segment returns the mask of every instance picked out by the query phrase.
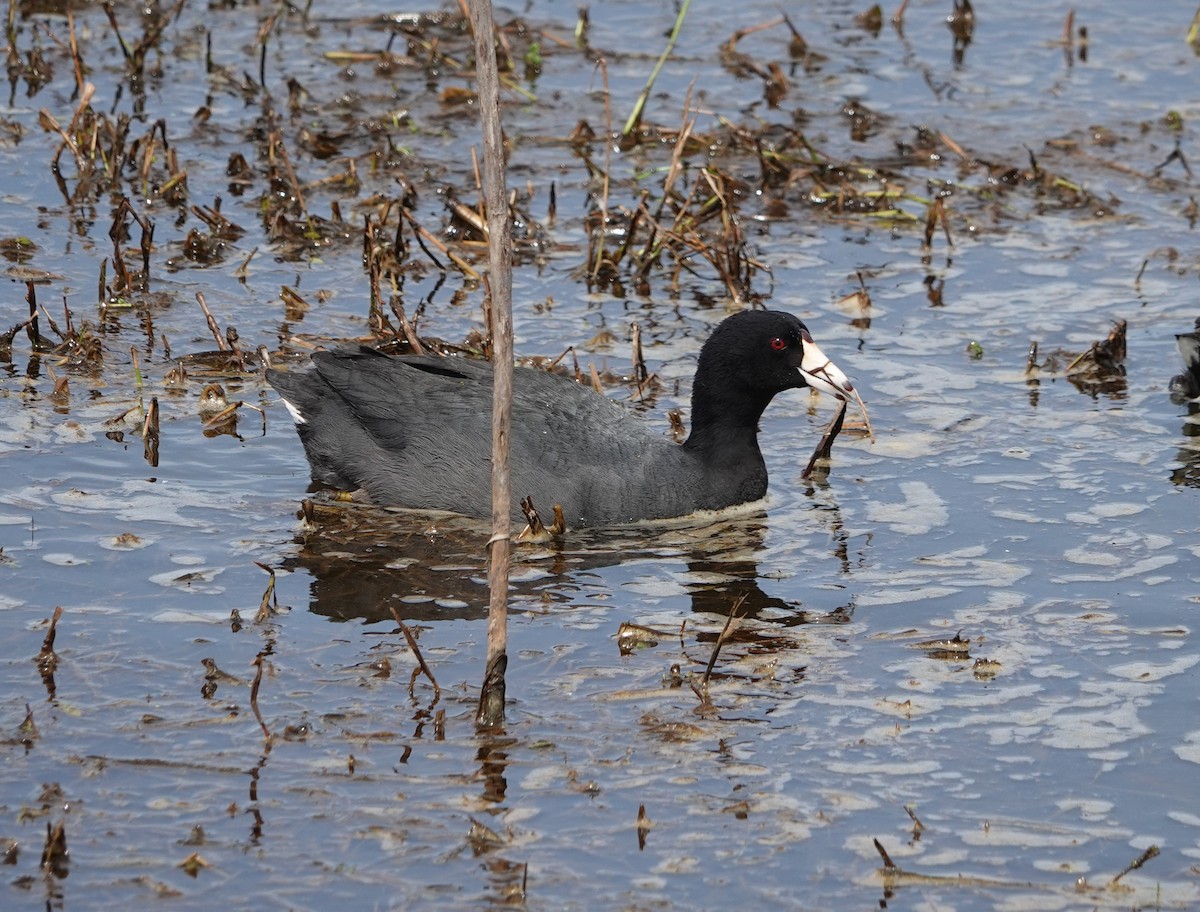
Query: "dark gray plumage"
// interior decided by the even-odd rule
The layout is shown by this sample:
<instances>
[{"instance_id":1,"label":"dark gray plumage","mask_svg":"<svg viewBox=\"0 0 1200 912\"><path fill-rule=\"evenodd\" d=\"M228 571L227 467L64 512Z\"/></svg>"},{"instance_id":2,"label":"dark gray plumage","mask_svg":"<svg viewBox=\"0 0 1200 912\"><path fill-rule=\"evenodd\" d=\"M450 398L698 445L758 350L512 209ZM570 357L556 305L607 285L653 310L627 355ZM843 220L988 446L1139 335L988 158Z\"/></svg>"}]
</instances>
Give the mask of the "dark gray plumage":
<instances>
[{"instance_id":1,"label":"dark gray plumage","mask_svg":"<svg viewBox=\"0 0 1200 912\"><path fill-rule=\"evenodd\" d=\"M1200 397L1200 319L1196 319L1194 332L1176 335L1177 346L1185 367L1184 373L1172 377L1169 386L1171 398L1178 403Z\"/></svg>"},{"instance_id":2,"label":"dark gray plumage","mask_svg":"<svg viewBox=\"0 0 1200 912\"><path fill-rule=\"evenodd\" d=\"M521 517L517 501L528 494L545 517L561 503L569 528L623 524L638 520L681 516L702 509L718 509L762 498L767 490L767 471L756 439L760 415L778 391L810 385L844 399L853 389L846 376L819 351L801 320L783 312L743 311L719 324L701 351L692 391L692 433L682 446L658 434L623 406L565 378L529 368L515 368L510 463L514 518ZM445 510L477 517L490 517L490 478L492 365L460 358L421 356L386 357L368 348L315 353L312 371L293 373L271 370L267 376L292 411L316 481L346 490L361 488L378 504Z\"/></svg>"}]
</instances>

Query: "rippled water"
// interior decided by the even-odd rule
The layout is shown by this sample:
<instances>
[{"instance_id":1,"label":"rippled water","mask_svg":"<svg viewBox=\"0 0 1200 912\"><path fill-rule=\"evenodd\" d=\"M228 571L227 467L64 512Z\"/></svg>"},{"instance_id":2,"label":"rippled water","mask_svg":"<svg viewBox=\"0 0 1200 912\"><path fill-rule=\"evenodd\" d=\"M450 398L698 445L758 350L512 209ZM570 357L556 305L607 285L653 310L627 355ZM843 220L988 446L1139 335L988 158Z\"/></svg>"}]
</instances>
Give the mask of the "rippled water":
<instances>
[{"instance_id":1,"label":"rippled water","mask_svg":"<svg viewBox=\"0 0 1200 912\"><path fill-rule=\"evenodd\" d=\"M302 450L275 396L254 373L166 382L174 359L213 348L195 293L251 348L366 335L369 290L361 260L361 213L370 194L396 194L399 174L416 186L423 223L441 226L447 185L471 195L475 115L437 98L466 77L330 60L329 51L379 49L388 37L361 6L282 15L267 44L268 103L257 89L259 8L185 8L168 22L140 101L102 9L74 12L99 111L134 113L132 137L160 117L187 173L189 203L220 208L247 232L208 264L187 259L185 239L198 218L151 198L133 202L157 220L150 291L102 316L93 304L115 200L68 206L48 166L60 139L37 125L42 108L67 125L76 107L66 21L51 11L18 16L20 54L39 46L54 71L36 92L20 77L3 114L3 233L36 243L0 309L0 331L25 319L23 267L52 272L38 302L102 326L103 363L92 369L34 357L22 331L0 371L0 620L0 811L4 908L247 908L631 908L1185 909L1200 905L1200 812L1190 805L1200 744L1194 709L1199 653L1191 616L1200 600L1197 418L1165 393L1179 366L1173 338L1197 317L1193 180L1196 56L1184 40L1194 9L1176 3L1139 18L1115 1L1075 13L1089 38L1086 60L1059 45L1066 10L1022 2L978 10L973 39L956 65L946 3L910 3L902 29L862 30L855 6L825 1L792 15L815 57L793 65L781 25L742 36L737 50L787 72L789 92L771 109L760 78L719 62L731 29L774 21L776 5L694 6L648 110L649 121L676 128L690 85L702 132L718 122L798 128L824 156L883 171L917 196L946 191L950 230L922 248L925 208L903 201L916 223L814 209L803 179L745 206L766 305L796 312L865 395L877 440L840 438L827 482L799 479L829 407L803 393L780 396L762 422L772 490L768 502L711 524L569 536L561 546L526 548L515 557L506 731L482 736L472 724L486 637L485 531L470 522L324 506L314 529L295 517L308 481ZM619 124L651 69L675 15L670 4L594 3L589 38L608 68L570 46L576 5L535 3L499 16L541 29L542 73L505 107L512 179L541 220L553 180L559 216L517 266L518 353L553 357L574 344L583 364L629 374L628 323L641 323L651 369L667 382L647 420L666 432L666 409L685 404L695 352L729 304L710 270L652 283L649 297L590 292L576 274L588 251L583 216L597 185L565 138L581 118L603 131L605 76ZM230 152L257 149L269 105L315 212L337 199L353 231L300 251L266 236L257 184L238 196L225 172ZM479 288L425 264L401 289L423 332L455 341L480 324ZM1124 374L1073 383L1064 366L1122 319L1129 322ZM631 207L671 151L614 152L612 202ZM244 409L235 435L206 436L196 402L212 379L268 417ZM158 466L147 464L137 422L113 420L154 395L162 411ZM39 866L47 826L65 824L66 877ZM338 157L319 158L301 129L346 130ZM414 629L440 694L417 670L392 609ZM996 176L1031 164L1062 182L1007 187ZM57 605L56 670L43 677L35 660ZM911 154L917 125L948 138L936 159ZM135 7L116 11L128 41L145 34ZM650 628L639 648L621 654L622 624ZM257 698L269 743L251 706L252 660L263 655ZM270 577L280 612L253 624ZM756 161L714 157L754 186ZM301 316L277 299L286 284L311 303ZM704 699L696 688L732 611ZM868 311L841 302L862 279L872 299ZM341 173L354 156L361 189L321 180ZM289 76L309 95L289 114ZM398 163L372 170L389 140ZM54 375L69 377L68 397L53 398ZM1031 341L1045 367L1025 372ZM1152 845L1160 852L1114 881ZM884 870L876 839L899 869Z\"/></svg>"}]
</instances>

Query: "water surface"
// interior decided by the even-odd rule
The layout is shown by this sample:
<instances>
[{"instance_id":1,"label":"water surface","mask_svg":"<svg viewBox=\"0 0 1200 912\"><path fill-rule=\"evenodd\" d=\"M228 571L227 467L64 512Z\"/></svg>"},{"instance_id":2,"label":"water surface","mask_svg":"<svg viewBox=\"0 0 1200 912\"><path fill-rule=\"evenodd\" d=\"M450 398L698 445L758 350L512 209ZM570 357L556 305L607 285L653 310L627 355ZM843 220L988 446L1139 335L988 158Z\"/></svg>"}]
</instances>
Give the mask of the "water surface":
<instances>
[{"instance_id":1,"label":"water surface","mask_svg":"<svg viewBox=\"0 0 1200 912\"><path fill-rule=\"evenodd\" d=\"M917 2L873 35L850 4L823 1L791 14L810 52L793 60L783 24L746 34L723 53L733 29L776 21L778 5L694 6L648 105L645 122L666 138L683 123L687 93L704 146L685 155L689 188L707 163L746 186L737 212L757 262L748 297L798 314L865 396L877 439L840 438L827 481L799 477L831 406L800 391L778 397L761 425L772 490L767 503L712 524L580 535L515 556L506 730L481 736L472 724L486 637L485 531L470 522L326 507L314 529L296 519L308 472L287 415L255 370L209 372L193 357L184 382L169 382L177 360L216 348L194 294L251 350L260 345L299 362L307 347L370 335L362 221L411 186L413 215L436 236L447 237L449 195L474 204L475 110L455 102L469 43L452 25L422 27L444 58L402 34L390 47L412 61L335 55L387 49L391 31L367 4L282 11L259 58L265 8L187 6L159 21L121 4L115 18L131 47L162 21L138 83L101 8L73 11L97 117L129 116L131 142L162 118L187 198L166 200L167 150L128 165L114 189L88 190L68 150L60 155L65 194L49 167L61 138L38 125L43 109L66 128L78 105L67 21L57 10L18 11L18 67L3 120L4 233L37 246L12 256L0 331L26 319L25 269L47 272L36 298L61 326L63 303L100 338L99 362L35 354L21 331L0 371L0 619L0 715L5 747L0 783L5 908L248 907L667 909L728 906L1049 909L1191 908L1199 903L1200 817L1189 805L1200 748L1193 712L1197 677L1197 417L1165 393L1179 365L1173 337L1195 320L1195 55L1185 40L1193 9L1173 3L1149 16L1112 1L1077 10L1070 53L1061 44L1066 7L1022 2L981 10L957 62L948 4ZM669 408L686 408L693 361L708 330L739 303L705 262L651 271L647 288L585 282L588 222L610 173L608 205L617 213L661 192L672 143L571 144L581 119L598 135L619 128L667 39L672 4L595 3L585 51L573 46L576 4L532 3L497 14L518 58L538 39L541 75L516 72L504 106L512 186L532 224L516 259L518 354L554 358L571 345L627 399L632 321L663 384L645 418L665 433ZM394 287L423 334L458 343L482 325L480 285L414 248ZM96 301L102 261L113 285L111 226L120 193L156 224L147 285ZM1124 370L1068 378L1065 366L1119 321L1129 321ZM235 435L207 436L197 410L201 388L215 380L268 417L243 408ZM307 220L268 190L274 130L304 191ZM162 410L158 465L147 463L138 420L113 421L154 397ZM215 208L243 230L199 256L188 232L214 233L190 206ZM759 156L729 138L738 130L778 145L793 172L764 181ZM899 187L894 214L841 212L821 192L863 197ZM70 856L58 873L39 866L47 826L63 823ZM394 621L393 609L412 627L441 688L437 698ZM56 670L44 678L35 660L57 605ZM695 690L731 611L739 616L717 656L704 700ZM617 645L625 622L658 632L627 655ZM939 194L949 214L924 246L927 201ZM775 108L763 93L771 62L789 83ZM280 612L253 624L269 576ZM251 167L244 185L226 174L234 151ZM256 699L269 741L250 705L257 656L264 668ZM139 267L139 227L121 245ZM876 839L904 873L884 873ZM863 283L869 309L842 301ZM1152 845L1160 853L1114 881ZM285 285L309 306L284 306ZM1042 369L1025 370L1032 341Z\"/></svg>"}]
</instances>

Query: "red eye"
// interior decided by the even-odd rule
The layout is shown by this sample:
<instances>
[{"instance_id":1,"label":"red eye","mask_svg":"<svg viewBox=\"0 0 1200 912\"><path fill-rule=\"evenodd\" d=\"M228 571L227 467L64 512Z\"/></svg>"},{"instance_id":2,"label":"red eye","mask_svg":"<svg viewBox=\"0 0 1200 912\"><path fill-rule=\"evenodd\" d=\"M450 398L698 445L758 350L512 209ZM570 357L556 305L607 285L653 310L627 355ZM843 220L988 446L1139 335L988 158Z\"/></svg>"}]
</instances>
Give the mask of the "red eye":
<instances>
[{"instance_id":1,"label":"red eye","mask_svg":"<svg viewBox=\"0 0 1200 912\"><path fill-rule=\"evenodd\" d=\"M771 340L770 345L773 350L782 351L788 347L787 341L781 337L776 337Z\"/></svg>"}]
</instances>

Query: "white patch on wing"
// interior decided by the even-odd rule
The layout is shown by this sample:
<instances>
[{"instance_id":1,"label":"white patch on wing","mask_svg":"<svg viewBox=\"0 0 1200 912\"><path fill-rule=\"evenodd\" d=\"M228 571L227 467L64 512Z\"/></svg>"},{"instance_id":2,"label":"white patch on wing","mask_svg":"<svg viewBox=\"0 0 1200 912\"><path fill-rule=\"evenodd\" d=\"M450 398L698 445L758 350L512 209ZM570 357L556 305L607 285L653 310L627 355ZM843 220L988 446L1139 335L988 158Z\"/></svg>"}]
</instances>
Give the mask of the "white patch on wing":
<instances>
[{"instance_id":1,"label":"white patch on wing","mask_svg":"<svg viewBox=\"0 0 1200 912\"><path fill-rule=\"evenodd\" d=\"M306 420L300 411L288 400L282 397L281 400L291 416L295 424L299 425L307 423Z\"/></svg>"}]
</instances>

